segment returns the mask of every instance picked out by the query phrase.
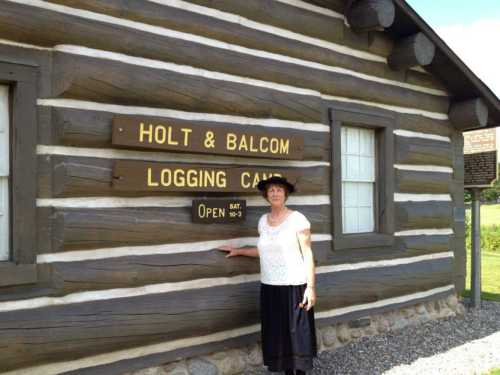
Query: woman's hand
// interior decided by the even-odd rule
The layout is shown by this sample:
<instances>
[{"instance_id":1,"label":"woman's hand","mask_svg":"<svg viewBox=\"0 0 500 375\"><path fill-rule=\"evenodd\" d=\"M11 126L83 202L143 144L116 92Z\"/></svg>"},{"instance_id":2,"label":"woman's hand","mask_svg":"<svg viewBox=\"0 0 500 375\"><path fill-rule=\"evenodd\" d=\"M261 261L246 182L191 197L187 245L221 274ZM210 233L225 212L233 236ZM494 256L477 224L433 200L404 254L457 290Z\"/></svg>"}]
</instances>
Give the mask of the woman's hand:
<instances>
[{"instance_id":1,"label":"woman's hand","mask_svg":"<svg viewBox=\"0 0 500 375\"><path fill-rule=\"evenodd\" d=\"M316 294L314 288L308 286L305 290L303 299L301 303L298 305L302 308L303 308L305 307L308 312L314 305L316 301Z\"/></svg>"},{"instance_id":2,"label":"woman's hand","mask_svg":"<svg viewBox=\"0 0 500 375\"><path fill-rule=\"evenodd\" d=\"M217 248L219 250L228 252L227 256L226 254L226 258L227 258L240 255L239 253L239 249L234 248L233 246L228 245L224 245Z\"/></svg>"}]
</instances>

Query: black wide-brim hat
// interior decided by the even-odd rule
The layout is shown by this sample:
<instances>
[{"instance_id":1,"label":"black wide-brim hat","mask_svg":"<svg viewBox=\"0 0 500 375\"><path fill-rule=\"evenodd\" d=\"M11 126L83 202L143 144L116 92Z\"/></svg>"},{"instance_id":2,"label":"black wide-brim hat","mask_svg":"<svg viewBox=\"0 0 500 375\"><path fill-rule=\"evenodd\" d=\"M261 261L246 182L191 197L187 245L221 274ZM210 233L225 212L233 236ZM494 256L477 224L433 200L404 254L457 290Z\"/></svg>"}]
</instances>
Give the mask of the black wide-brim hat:
<instances>
[{"instance_id":1,"label":"black wide-brim hat","mask_svg":"<svg viewBox=\"0 0 500 375\"><path fill-rule=\"evenodd\" d=\"M295 189L294 185L288 181L287 180L286 178L278 176L273 176L269 178L259 181L257 187L260 191L264 191L265 190L267 185L272 184L279 184L283 185L287 188L289 193L294 193Z\"/></svg>"}]
</instances>

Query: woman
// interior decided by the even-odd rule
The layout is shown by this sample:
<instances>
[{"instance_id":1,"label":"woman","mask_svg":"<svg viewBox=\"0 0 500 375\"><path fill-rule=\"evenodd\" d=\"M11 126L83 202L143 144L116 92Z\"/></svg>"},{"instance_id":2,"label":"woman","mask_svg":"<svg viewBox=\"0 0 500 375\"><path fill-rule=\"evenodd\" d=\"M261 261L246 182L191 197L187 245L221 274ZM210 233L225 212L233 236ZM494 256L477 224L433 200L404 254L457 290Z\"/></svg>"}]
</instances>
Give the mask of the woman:
<instances>
[{"instance_id":1,"label":"woman","mask_svg":"<svg viewBox=\"0 0 500 375\"><path fill-rule=\"evenodd\" d=\"M313 357L317 357L317 348L313 306L316 300L315 285L315 269L310 237L310 224L303 214L285 206L288 195L294 192L294 186L284 178L274 176L268 179L260 181L257 187L271 206L270 212L261 216L258 225L259 238L257 247L236 248L229 246L220 246L220 250L229 252L226 257L242 255L260 258L261 274L260 295L261 317L261 330L263 361L270 371L277 372L283 371L287 375L304 374L313 367Z\"/></svg>"}]
</instances>

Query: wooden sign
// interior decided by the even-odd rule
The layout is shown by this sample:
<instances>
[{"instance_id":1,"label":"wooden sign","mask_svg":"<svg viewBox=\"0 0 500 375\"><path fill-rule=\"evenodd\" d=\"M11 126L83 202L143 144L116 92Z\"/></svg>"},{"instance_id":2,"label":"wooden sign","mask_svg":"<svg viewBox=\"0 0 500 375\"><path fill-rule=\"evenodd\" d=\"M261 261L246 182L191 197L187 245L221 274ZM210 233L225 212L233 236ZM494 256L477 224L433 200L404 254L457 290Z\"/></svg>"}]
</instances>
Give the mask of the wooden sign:
<instances>
[{"instance_id":1,"label":"wooden sign","mask_svg":"<svg viewBox=\"0 0 500 375\"><path fill-rule=\"evenodd\" d=\"M113 120L112 141L113 145L152 149L201 153L285 159L303 159L304 142L303 137L290 135L286 129L271 129L265 132L252 130L247 127L194 125L158 118L123 116L115 116Z\"/></svg>"},{"instance_id":2,"label":"wooden sign","mask_svg":"<svg viewBox=\"0 0 500 375\"><path fill-rule=\"evenodd\" d=\"M193 200L192 207L192 221L196 223L202 223L206 224L215 223L235 223L244 221L246 214L246 201L239 199L206 199L200 200Z\"/></svg>"},{"instance_id":3,"label":"wooden sign","mask_svg":"<svg viewBox=\"0 0 500 375\"><path fill-rule=\"evenodd\" d=\"M134 191L181 191L204 192L254 192L259 181L274 176L285 176L290 182L295 183L299 172L279 168L265 167L249 167L213 166L194 164L178 164L138 161L116 161L114 165L112 187L117 190Z\"/></svg>"},{"instance_id":4,"label":"wooden sign","mask_svg":"<svg viewBox=\"0 0 500 375\"><path fill-rule=\"evenodd\" d=\"M468 188L477 187L490 187L497 178L498 174L497 165L498 167L497 155L497 151L491 151L489 152L484 152L464 155L465 170L464 183L464 187Z\"/></svg>"}]
</instances>

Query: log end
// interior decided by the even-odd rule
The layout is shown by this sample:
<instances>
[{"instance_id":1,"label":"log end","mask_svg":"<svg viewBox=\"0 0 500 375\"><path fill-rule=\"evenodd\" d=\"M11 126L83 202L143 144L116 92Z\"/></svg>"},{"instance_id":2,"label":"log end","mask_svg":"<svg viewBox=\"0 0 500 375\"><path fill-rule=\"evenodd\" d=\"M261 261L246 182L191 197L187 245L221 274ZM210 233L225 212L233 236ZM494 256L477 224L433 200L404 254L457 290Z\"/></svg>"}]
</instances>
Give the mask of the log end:
<instances>
[{"instance_id":1,"label":"log end","mask_svg":"<svg viewBox=\"0 0 500 375\"><path fill-rule=\"evenodd\" d=\"M433 60L435 55L436 47L434 43L425 35L419 31L415 37L414 47L418 65L423 66L429 65Z\"/></svg>"},{"instance_id":2,"label":"log end","mask_svg":"<svg viewBox=\"0 0 500 375\"><path fill-rule=\"evenodd\" d=\"M352 28L357 31L364 31L379 30L390 27L393 23L395 19L395 7L392 0L359 0L354 2L346 11L347 20Z\"/></svg>"},{"instance_id":3,"label":"log end","mask_svg":"<svg viewBox=\"0 0 500 375\"><path fill-rule=\"evenodd\" d=\"M449 115L450 120L456 129L461 130L471 129L485 127L488 121L488 107L482 98L475 98L451 104Z\"/></svg>"}]
</instances>

